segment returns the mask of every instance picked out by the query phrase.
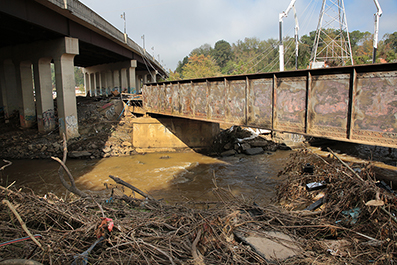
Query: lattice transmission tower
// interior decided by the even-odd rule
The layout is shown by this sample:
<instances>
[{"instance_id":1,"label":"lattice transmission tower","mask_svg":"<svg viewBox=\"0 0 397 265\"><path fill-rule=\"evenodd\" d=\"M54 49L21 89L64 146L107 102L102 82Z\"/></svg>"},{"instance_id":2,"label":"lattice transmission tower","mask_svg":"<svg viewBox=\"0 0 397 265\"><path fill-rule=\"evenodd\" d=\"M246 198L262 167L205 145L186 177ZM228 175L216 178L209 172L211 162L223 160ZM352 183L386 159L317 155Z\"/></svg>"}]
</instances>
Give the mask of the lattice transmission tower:
<instances>
[{"instance_id":1,"label":"lattice transmission tower","mask_svg":"<svg viewBox=\"0 0 397 265\"><path fill-rule=\"evenodd\" d=\"M349 64L353 65L352 53L348 28L344 4L344 0L323 0L316 32L314 44L311 56L311 60L314 69L316 62L326 62L339 66Z\"/></svg>"}]
</instances>

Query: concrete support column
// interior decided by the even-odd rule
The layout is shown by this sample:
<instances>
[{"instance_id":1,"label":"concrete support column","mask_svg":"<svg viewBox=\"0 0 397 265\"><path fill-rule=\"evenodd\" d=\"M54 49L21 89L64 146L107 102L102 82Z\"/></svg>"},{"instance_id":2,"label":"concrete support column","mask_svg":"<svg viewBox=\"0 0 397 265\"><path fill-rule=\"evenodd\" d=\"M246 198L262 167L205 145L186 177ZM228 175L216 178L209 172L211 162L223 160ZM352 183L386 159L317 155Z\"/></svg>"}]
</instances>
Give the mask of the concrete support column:
<instances>
[{"instance_id":1,"label":"concrete support column","mask_svg":"<svg viewBox=\"0 0 397 265\"><path fill-rule=\"evenodd\" d=\"M121 92L129 92L128 89L128 85L127 70L126 68L122 68L120 71L121 87Z\"/></svg>"},{"instance_id":2,"label":"concrete support column","mask_svg":"<svg viewBox=\"0 0 397 265\"><path fill-rule=\"evenodd\" d=\"M113 78L112 71L106 71L106 76L107 84L106 91L107 95L110 95L111 92L113 87L114 87L113 82Z\"/></svg>"},{"instance_id":3,"label":"concrete support column","mask_svg":"<svg viewBox=\"0 0 397 265\"><path fill-rule=\"evenodd\" d=\"M102 94L101 81L100 72L96 72L98 73L95 73L96 77L97 93L98 96L101 96Z\"/></svg>"},{"instance_id":4,"label":"concrete support column","mask_svg":"<svg viewBox=\"0 0 397 265\"><path fill-rule=\"evenodd\" d=\"M88 88L90 93L90 97L96 96L94 94L94 90L92 88L93 85L91 73L89 73L87 74Z\"/></svg>"},{"instance_id":5,"label":"concrete support column","mask_svg":"<svg viewBox=\"0 0 397 265\"><path fill-rule=\"evenodd\" d=\"M88 94L86 93L90 93L90 97L91 95L89 87L89 75L85 70L84 72L84 84L86 95Z\"/></svg>"},{"instance_id":6,"label":"concrete support column","mask_svg":"<svg viewBox=\"0 0 397 265\"><path fill-rule=\"evenodd\" d=\"M78 129L77 109L75 91L74 68L74 58L76 54L64 54L57 58L54 58L55 70L57 97L58 115L60 131L60 135L65 134L67 139L77 137L79 136ZM78 51L78 43L76 38L76 43L70 43L76 45Z\"/></svg>"},{"instance_id":7,"label":"concrete support column","mask_svg":"<svg viewBox=\"0 0 397 265\"><path fill-rule=\"evenodd\" d=\"M136 60L132 60L131 63L131 67L128 68L128 80L129 92L134 94L138 92L137 87L136 72L137 62Z\"/></svg>"},{"instance_id":8,"label":"concrete support column","mask_svg":"<svg viewBox=\"0 0 397 265\"><path fill-rule=\"evenodd\" d=\"M88 76L89 80L89 85L90 93L91 97L94 97L95 95L94 83L93 74L91 73L90 72Z\"/></svg>"},{"instance_id":9,"label":"concrete support column","mask_svg":"<svg viewBox=\"0 0 397 265\"><path fill-rule=\"evenodd\" d=\"M105 72L101 72L100 74L101 82L101 93L102 97L103 95L107 95L106 90L107 85L106 74Z\"/></svg>"},{"instance_id":10,"label":"concrete support column","mask_svg":"<svg viewBox=\"0 0 397 265\"><path fill-rule=\"evenodd\" d=\"M19 110L19 99L16 87L16 80L15 69L14 65L11 60L6 60L0 64L0 83L2 91L3 104L4 110L5 119L8 120L13 113L14 112Z\"/></svg>"},{"instance_id":11,"label":"concrete support column","mask_svg":"<svg viewBox=\"0 0 397 265\"><path fill-rule=\"evenodd\" d=\"M0 83L0 113L4 111L3 104L3 98L2 91L1 80Z\"/></svg>"},{"instance_id":12,"label":"concrete support column","mask_svg":"<svg viewBox=\"0 0 397 265\"><path fill-rule=\"evenodd\" d=\"M42 58L37 61L33 64L34 74L34 78L36 97L36 103L37 115L38 129L40 133L46 133L54 130L56 125L55 120L55 116L53 100L52 91L51 68L51 58Z\"/></svg>"},{"instance_id":13,"label":"concrete support column","mask_svg":"<svg viewBox=\"0 0 397 265\"><path fill-rule=\"evenodd\" d=\"M120 74L119 70L115 70L114 72L113 70L113 86L112 91L116 90L120 92Z\"/></svg>"},{"instance_id":14,"label":"concrete support column","mask_svg":"<svg viewBox=\"0 0 397 265\"><path fill-rule=\"evenodd\" d=\"M148 75L146 74L144 74L143 79L143 85L147 83L148 83Z\"/></svg>"},{"instance_id":15,"label":"concrete support column","mask_svg":"<svg viewBox=\"0 0 397 265\"><path fill-rule=\"evenodd\" d=\"M33 126L36 121L36 117L35 102L33 90L32 68L32 64L28 61L24 61L19 64L16 68L17 73L19 70L19 75L17 75L17 86L20 90L21 96L21 102L19 114L20 114L20 123L22 128L29 128Z\"/></svg>"},{"instance_id":16,"label":"concrete support column","mask_svg":"<svg viewBox=\"0 0 397 265\"><path fill-rule=\"evenodd\" d=\"M152 71L151 74L151 81L152 83L156 83L157 81L157 71Z\"/></svg>"},{"instance_id":17,"label":"concrete support column","mask_svg":"<svg viewBox=\"0 0 397 265\"><path fill-rule=\"evenodd\" d=\"M95 97L98 96L98 92L97 77L97 73L94 72L92 75L92 81L93 89Z\"/></svg>"}]
</instances>

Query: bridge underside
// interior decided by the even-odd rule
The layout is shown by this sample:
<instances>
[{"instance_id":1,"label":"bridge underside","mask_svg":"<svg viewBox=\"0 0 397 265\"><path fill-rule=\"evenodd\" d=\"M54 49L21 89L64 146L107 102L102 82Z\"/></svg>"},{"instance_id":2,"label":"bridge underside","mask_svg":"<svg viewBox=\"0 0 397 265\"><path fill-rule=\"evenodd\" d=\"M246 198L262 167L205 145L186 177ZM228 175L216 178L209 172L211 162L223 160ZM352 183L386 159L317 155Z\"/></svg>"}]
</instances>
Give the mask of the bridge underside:
<instances>
[{"instance_id":1,"label":"bridge underside","mask_svg":"<svg viewBox=\"0 0 397 265\"><path fill-rule=\"evenodd\" d=\"M254 127L345 141L397 148L397 63L389 64L369 65L305 70L235 76L167 82L147 85L143 88L143 106L147 112L199 120Z\"/></svg>"}]
</instances>

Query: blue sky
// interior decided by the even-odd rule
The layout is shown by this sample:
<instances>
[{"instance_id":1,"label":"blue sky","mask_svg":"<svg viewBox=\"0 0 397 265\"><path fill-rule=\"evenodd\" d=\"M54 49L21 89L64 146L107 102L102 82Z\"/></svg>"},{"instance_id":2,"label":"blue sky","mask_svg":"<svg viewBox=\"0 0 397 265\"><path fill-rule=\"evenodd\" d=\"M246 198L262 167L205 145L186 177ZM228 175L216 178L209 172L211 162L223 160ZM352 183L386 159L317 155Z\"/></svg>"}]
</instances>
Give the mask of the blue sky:
<instances>
[{"instance_id":1,"label":"blue sky","mask_svg":"<svg viewBox=\"0 0 397 265\"><path fill-rule=\"evenodd\" d=\"M145 35L145 47L148 52L155 55L157 60L160 56L160 61L166 69L175 70L177 63L190 53L195 48L207 43L213 47L218 40L224 39L230 43L234 43L247 37L256 37L262 40L273 38L278 39L278 14L285 10L289 4L291 0L113 0L109 1L87 0L79 0L123 32L124 23L120 15L125 11L127 26L127 35L142 47L143 43L141 35ZM376 8L373 0L345 0L345 6L349 32L355 30L374 32L374 15ZM316 30L322 0L297 0L296 6L300 28L300 36ZM397 0L378 0L384 13L380 19L380 40L387 33L397 32ZM284 20L283 28L284 36L292 36L294 25L293 12Z\"/></svg>"}]
</instances>

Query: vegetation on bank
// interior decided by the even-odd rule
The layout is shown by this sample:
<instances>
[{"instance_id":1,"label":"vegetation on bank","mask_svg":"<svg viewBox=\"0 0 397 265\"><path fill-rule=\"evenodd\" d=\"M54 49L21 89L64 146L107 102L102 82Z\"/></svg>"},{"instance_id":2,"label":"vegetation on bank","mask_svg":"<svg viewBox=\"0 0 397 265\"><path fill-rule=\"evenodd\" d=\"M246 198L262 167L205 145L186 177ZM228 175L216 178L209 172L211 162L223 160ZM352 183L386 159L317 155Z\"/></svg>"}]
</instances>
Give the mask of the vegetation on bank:
<instances>
[{"instance_id":1,"label":"vegetation on bank","mask_svg":"<svg viewBox=\"0 0 397 265\"><path fill-rule=\"evenodd\" d=\"M275 39L261 40L255 37L243 39L231 44L224 40L219 40L213 47L209 44L204 44L199 47L192 50L190 54L179 61L176 70L169 72L169 81L196 78L227 75L248 74L254 73L276 71L279 67L278 56L278 48L279 42ZM349 33L351 42L354 64L367 64L372 63L373 43L373 34L369 32L361 32L357 30ZM397 61L397 32L390 34L385 34L378 44L376 63ZM309 35L305 35L300 38L298 65L298 69L306 69L309 64L315 36L316 32L312 31ZM285 61L285 70L291 70L295 69L295 39L290 37L284 37ZM331 38L337 33L330 29L328 33Z\"/></svg>"}]
</instances>

